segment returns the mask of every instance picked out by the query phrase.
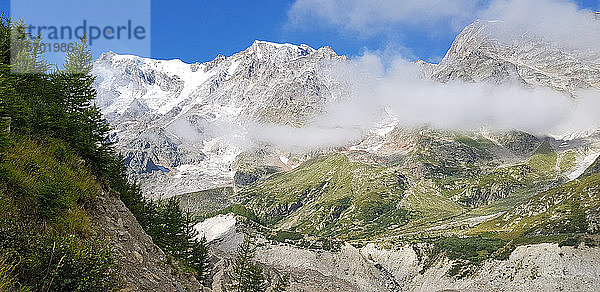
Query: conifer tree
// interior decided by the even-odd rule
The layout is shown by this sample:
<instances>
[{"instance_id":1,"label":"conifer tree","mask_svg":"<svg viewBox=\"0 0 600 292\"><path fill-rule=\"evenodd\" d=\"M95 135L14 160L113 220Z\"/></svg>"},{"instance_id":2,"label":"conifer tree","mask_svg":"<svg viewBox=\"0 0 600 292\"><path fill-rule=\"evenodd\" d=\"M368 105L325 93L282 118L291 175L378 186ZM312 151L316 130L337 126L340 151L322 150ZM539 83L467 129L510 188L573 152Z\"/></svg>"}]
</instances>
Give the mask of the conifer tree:
<instances>
[{"instance_id":1,"label":"conifer tree","mask_svg":"<svg viewBox=\"0 0 600 292\"><path fill-rule=\"evenodd\" d=\"M262 291L266 291L267 287L267 284L265 278L264 273L262 268L255 264L254 264L250 266L248 273L248 291L258 292Z\"/></svg>"},{"instance_id":2,"label":"conifer tree","mask_svg":"<svg viewBox=\"0 0 600 292\"><path fill-rule=\"evenodd\" d=\"M64 120L67 124L62 127L68 133L60 133L71 139L72 144L84 158L90 162L99 171L106 170L112 151L111 145L108 141L109 126L98 108L94 103L96 92L94 85L95 78L91 73L93 67L92 54L87 45L87 39L83 38L79 43L75 43L71 50L67 51L66 60L63 66L63 70L53 75L53 80L62 94L64 110L70 115Z\"/></svg>"},{"instance_id":3,"label":"conifer tree","mask_svg":"<svg viewBox=\"0 0 600 292\"><path fill-rule=\"evenodd\" d=\"M184 211L185 222L186 228L185 232L188 239L188 244L186 252L185 260L189 266L191 266L196 272L196 277L198 281L205 284L208 282L209 268L209 258L206 236L199 237L199 232L194 228L195 222L194 217L190 212Z\"/></svg>"},{"instance_id":4,"label":"conifer tree","mask_svg":"<svg viewBox=\"0 0 600 292\"><path fill-rule=\"evenodd\" d=\"M49 67L42 57L38 38L32 39L25 31L25 26L24 22L14 23L9 19L2 17L0 27L0 92L4 105L0 112L0 116L11 117L13 128L25 132L36 132L42 129L46 130L49 128L52 114L61 115L60 111L56 112L56 108L52 106L54 99L46 98L46 93L51 86L47 75L45 74Z\"/></svg>"},{"instance_id":5,"label":"conifer tree","mask_svg":"<svg viewBox=\"0 0 600 292\"><path fill-rule=\"evenodd\" d=\"M205 237L198 239L198 233L194 228L195 221L192 215L188 212L181 210L178 198L173 197L159 203L151 201L146 201L142 198L144 213L143 218L145 218L142 225L148 234L152 237L154 242L166 253L181 261L184 264L195 270L197 279L202 283L206 283L209 271L209 262L208 251ZM150 217L149 214L155 214Z\"/></svg>"},{"instance_id":6,"label":"conifer tree","mask_svg":"<svg viewBox=\"0 0 600 292\"><path fill-rule=\"evenodd\" d=\"M208 280L209 272L209 260L208 249L206 243L206 239L204 236L198 240L195 239L191 241L190 253L188 258L188 262L191 267L195 269L196 273L196 277L199 282L206 284Z\"/></svg>"},{"instance_id":7,"label":"conifer tree","mask_svg":"<svg viewBox=\"0 0 600 292\"><path fill-rule=\"evenodd\" d=\"M71 74L76 74L82 76L86 76L90 74L93 68L92 60L92 55L91 51L87 48L87 38L85 37L80 40L80 43L75 43L71 50L68 51L66 57L66 61L63 67L64 72Z\"/></svg>"},{"instance_id":8,"label":"conifer tree","mask_svg":"<svg viewBox=\"0 0 600 292\"><path fill-rule=\"evenodd\" d=\"M167 253L179 259L184 259L188 248L188 238L186 233L187 225L186 219L183 213L179 207L179 201L175 198L169 198L158 206L157 211L157 215L152 226L149 230L149 233L153 238L156 244L160 247Z\"/></svg>"},{"instance_id":9,"label":"conifer tree","mask_svg":"<svg viewBox=\"0 0 600 292\"><path fill-rule=\"evenodd\" d=\"M16 23L6 19L9 35L6 36L6 40L8 40L9 52L8 59L2 60L11 64L12 73L21 74L31 74L44 75L50 69L50 65L45 61L42 55L43 53L40 44L42 40L39 36L37 37L29 35L26 31L27 26L22 20Z\"/></svg>"},{"instance_id":10,"label":"conifer tree","mask_svg":"<svg viewBox=\"0 0 600 292\"><path fill-rule=\"evenodd\" d=\"M259 266L254 263L254 259L256 250L256 244L252 238L246 235L244 242L241 244L236 253L236 258L233 264L233 272L232 277L233 283L231 286L232 290L238 292L257 292L266 291L267 286L266 283L263 270Z\"/></svg>"},{"instance_id":11,"label":"conifer tree","mask_svg":"<svg viewBox=\"0 0 600 292\"><path fill-rule=\"evenodd\" d=\"M287 288L289 285L290 278L288 274L285 274L280 278L274 287L272 291L273 292L285 292Z\"/></svg>"}]
</instances>

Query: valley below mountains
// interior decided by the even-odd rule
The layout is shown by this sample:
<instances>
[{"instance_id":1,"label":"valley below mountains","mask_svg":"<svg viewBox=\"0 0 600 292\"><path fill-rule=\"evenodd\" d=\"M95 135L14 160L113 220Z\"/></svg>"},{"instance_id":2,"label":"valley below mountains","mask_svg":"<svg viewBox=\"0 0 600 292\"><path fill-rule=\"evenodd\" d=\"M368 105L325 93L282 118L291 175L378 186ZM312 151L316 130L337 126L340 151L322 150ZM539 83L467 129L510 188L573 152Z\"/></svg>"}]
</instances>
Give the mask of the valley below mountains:
<instances>
[{"instance_id":1,"label":"valley below mountains","mask_svg":"<svg viewBox=\"0 0 600 292\"><path fill-rule=\"evenodd\" d=\"M354 98L355 78L348 78L340 69L351 65L353 61L327 47L316 49L307 46L256 41L245 50L228 57L220 55L211 62L188 64L178 60L156 60L107 52L94 62L96 103L112 126L111 140L125 159L130 175L139 182L145 196L154 199L179 198L181 207L198 217L197 231L208 239L212 261L211 291L221 291L229 283L235 249L243 242L244 234L253 234L258 242L257 260L270 276L290 275L290 291L597 291L600 281L600 129L583 129L557 135L534 133L516 129L443 129L428 125L406 126L383 107L375 124L360 130L360 135L343 142L314 148L298 145L302 137L283 146L274 142L289 129L311 129L313 122L331 110L331 105ZM582 51L564 47L524 34L508 43L496 37L502 23L478 20L463 30L439 65L418 61L419 77L437 84L491 84L495 86L516 85L525 89L542 88L563 95L565 99L577 99L581 93L600 91L600 51Z\"/></svg>"}]
</instances>

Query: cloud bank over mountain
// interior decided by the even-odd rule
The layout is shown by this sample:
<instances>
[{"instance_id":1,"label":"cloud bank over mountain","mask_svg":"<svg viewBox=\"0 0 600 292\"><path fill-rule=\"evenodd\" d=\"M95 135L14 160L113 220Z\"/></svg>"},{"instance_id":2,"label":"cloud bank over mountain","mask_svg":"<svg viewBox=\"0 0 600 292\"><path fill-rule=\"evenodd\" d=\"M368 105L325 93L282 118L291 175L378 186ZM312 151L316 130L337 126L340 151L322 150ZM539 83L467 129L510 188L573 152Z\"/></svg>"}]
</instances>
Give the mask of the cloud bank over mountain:
<instances>
[{"instance_id":1,"label":"cloud bank over mountain","mask_svg":"<svg viewBox=\"0 0 600 292\"><path fill-rule=\"evenodd\" d=\"M380 57L372 54L366 54L349 64L342 64L328 73L344 83L353 85L353 97L331 103L327 109L327 113L314 119L306 127L298 128L282 125L275 125L250 127L250 137L285 147L320 147L341 146L358 140L371 129L394 122L403 127L415 127L428 126L439 129L460 130L479 130L483 128L494 130L507 130L516 129L542 135L562 135L576 131L583 131L600 128L600 117L597 112L600 107L600 93L597 89L578 90L576 99L546 87L527 87L515 82L502 84L480 83L471 83L458 80L446 83L442 83L423 77L418 64L402 59L397 59L389 69L385 69Z\"/></svg>"},{"instance_id":2,"label":"cloud bank over mountain","mask_svg":"<svg viewBox=\"0 0 600 292\"><path fill-rule=\"evenodd\" d=\"M330 104L325 115L314 119L307 127L300 129L280 125L264 127L251 131L259 140L264 139L278 145L335 146L355 140L384 120L393 120L403 127L429 126L446 129L477 130L483 127L493 129L517 129L539 134L562 134L600 128L600 118L596 112L600 107L600 93L597 88L579 89L572 93L576 98L544 86L529 84L525 86L517 80L499 84L492 82L467 82L458 78L445 83L423 77L422 64L407 61L402 55L390 57L387 50L384 54L368 52L346 64L339 64L325 73L345 84L352 85L353 96ZM555 48L580 62L560 69L567 74L578 74L579 66L588 66L597 71L600 64L600 21L596 21L591 11L579 9L573 1L547 0L519 1L513 0L473 1L385 1L339 1L297 0L289 12L290 22L297 23L318 20L345 30L366 34L384 31L386 26L403 24L431 26L436 22L463 23L473 16L494 21L477 29L485 29L487 37L502 46L517 47L522 51L535 51L526 47L540 45ZM557 80L555 72L542 72ZM565 55L558 55L553 58L563 59ZM490 45L482 41L475 45ZM473 45L467 40L462 41L467 45ZM551 61L552 56L540 62ZM475 53L480 48L472 48ZM548 65L541 64L538 69Z\"/></svg>"},{"instance_id":3,"label":"cloud bank over mountain","mask_svg":"<svg viewBox=\"0 0 600 292\"><path fill-rule=\"evenodd\" d=\"M362 112L370 110L375 116L380 107L385 107L387 112L399 121L401 125L411 126L430 125L437 128L460 129L476 129L484 126L499 129L510 129L514 128L523 130L548 133L556 130L589 126L594 127L600 126L600 119L594 119L596 109L600 108L600 96L596 90L583 90L578 92L578 97L574 99L562 93L543 87L526 88L516 83L495 84L485 83L471 83L458 80L445 83L440 83L420 76L418 64L401 59L397 59L389 70L382 70L381 58L367 54L352 64L356 70L367 73L361 74L368 82L357 82L356 97L347 103L355 106L343 105L345 112L356 109L347 116L360 116ZM583 117L592 124L580 123Z\"/></svg>"}]
</instances>

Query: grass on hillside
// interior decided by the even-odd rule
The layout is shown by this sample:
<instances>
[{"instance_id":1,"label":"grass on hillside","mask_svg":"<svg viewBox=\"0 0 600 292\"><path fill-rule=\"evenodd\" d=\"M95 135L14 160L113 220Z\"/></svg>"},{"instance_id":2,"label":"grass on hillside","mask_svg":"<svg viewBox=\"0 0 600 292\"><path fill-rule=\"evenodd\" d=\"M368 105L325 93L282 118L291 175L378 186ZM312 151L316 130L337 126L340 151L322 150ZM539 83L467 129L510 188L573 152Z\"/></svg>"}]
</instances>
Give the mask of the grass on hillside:
<instances>
[{"instance_id":1,"label":"grass on hillside","mask_svg":"<svg viewBox=\"0 0 600 292\"><path fill-rule=\"evenodd\" d=\"M17 290L73 291L110 290L115 286L113 261L107 244L101 239L96 237L90 229L91 222L85 210L86 205L101 192L101 188L90 171L74 153L62 142L49 138L35 138L13 135L7 140L0 164L0 246L3 274L2 279L7 279L8 272L12 275L12 279L4 283Z\"/></svg>"},{"instance_id":2,"label":"grass on hillside","mask_svg":"<svg viewBox=\"0 0 600 292\"><path fill-rule=\"evenodd\" d=\"M410 215L407 210L398 205L406 189L406 177L392 169L377 167L350 161L344 154L336 154L313 159L290 172L274 174L268 179L250 188L241 190L240 195L248 201L244 204L254 211L263 222L270 226L276 226L307 234L323 236L340 236L347 239L362 237L385 231L385 228L407 222Z\"/></svg>"},{"instance_id":3,"label":"grass on hillside","mask_svg":"<svg viewBox=\"0 0 600 292\"><path fill-rule=\"evenodd\" d=\"M505 259L518 245L547 242L570 244L583 241L590 243L589 238L581 235L590 233L599 227L589 227L587 215L600 212L597 195L600 182L595 179L584 179L558 186L564 180L563 173L574 166L575 152L556 153L548 142L532 143L530 149L516 149L531 155L517 164L502 166L488 159L488 147L494 147L486 140L458 136L444 142L451 146L459 143L463 147L459 154L472 161L466 163L452 155L444 156L433 150L447 147L431 141L425 143L422 150L431 153L436 152L437 156L422 156L418 151L413 153L419 162L426 160L425 171L432 175L423 177L404 173L397 167L380 167L351 161L343 154L328 155L315 158L290 171L275 174L253 186L239 191L243 200L240 205L228 208L227 213L234 211L268 227L272 239L285 242L301 242L308 237L340 239L360 244L361 240L372 240L384 244L410 242L422 247L430 267L442 254L455 263L449 273L461 277L469 274L487 258ZM472 228L467 219L500 213L519 214L514 221L516 228L508 230L502 216ZM534 210L547 210L538 213Z\"/></svg>"},{"instance_id":4,"label":"grass on hillside","mask_svg":"<svg viewBox=\"0 0 600 292\"><path fill-rule=\"evenodd\" d=\"M561 172L565 172L572 169L576 166L576 155L575 151L569 150L565 152L562 155L559 166Z\"/></svg>"},{"instance_id":5,"label":"grass on hillside","mask_svg":"<svg viewBox=\"0 0 600 292\"><path fill-rule=\"evenodd\" d=\"M584 233L588 231L588 221L585 217L590 214L596 214L600 207L600 173L592 176L572 181L561 186L541 193L532 197L522 204L515 207L504 215L500 217L477 226L471 233L478 233L495 232L499 238L514 239L524 235L544 235Z\"/></svg>"}]
</instances>

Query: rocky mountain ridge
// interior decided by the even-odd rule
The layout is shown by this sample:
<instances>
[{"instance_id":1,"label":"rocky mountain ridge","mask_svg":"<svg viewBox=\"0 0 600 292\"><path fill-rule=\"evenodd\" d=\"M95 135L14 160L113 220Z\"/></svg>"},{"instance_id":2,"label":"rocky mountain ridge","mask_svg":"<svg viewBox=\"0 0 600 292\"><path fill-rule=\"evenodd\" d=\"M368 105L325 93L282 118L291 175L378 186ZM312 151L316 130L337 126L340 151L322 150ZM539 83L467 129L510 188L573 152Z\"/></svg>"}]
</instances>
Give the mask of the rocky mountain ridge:
<instances>
[{"instance_id":1,"label":"rocky mountain ridge","mask_svg":"<svg viewBox=\"0 0 600 292\"><path fill-rule=\"evenodd\" d=\"M439 64L424 66L425 75L441 82L446 82L454 80L462 80L472 82L490 82L494 83L517 82L527 86L544 86L573 95L576 90L589 88L600 89L600 51L584 51L566 48L558 44L530 34L524 33L516 37L512 36L506 37L509 29L506 24L500 21L490 21L478 20L464 29L458 36L445 56Z\"/></svg>"},{"instance_id":2,"label":"rocky mountain ridge","mask_svg":"<svg viewBox=\"0 0 600 292\"><path fill-rule=\"evenodd\" d=\"M257 41L246 50L229 57L219 56L209 63L186 64L178 60L154 60L131 56L118 55L111 52L103 54L94 64L98 94L97 103L115 129L112 138L125 157L134 175L141 181L145 192L150 196L168 196L206 189L229 183L233 177L232 163L245 141L245 124L250 123L273 123L285 125L300 125L323 110L323 106L329 101L342 97L344 89L333 79L320 73L333 62L346 60L344 56L339 56L330 48L326 47L316 50L304 45L277 44Z\"/></svg>"}]
</instances>

